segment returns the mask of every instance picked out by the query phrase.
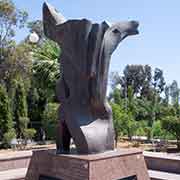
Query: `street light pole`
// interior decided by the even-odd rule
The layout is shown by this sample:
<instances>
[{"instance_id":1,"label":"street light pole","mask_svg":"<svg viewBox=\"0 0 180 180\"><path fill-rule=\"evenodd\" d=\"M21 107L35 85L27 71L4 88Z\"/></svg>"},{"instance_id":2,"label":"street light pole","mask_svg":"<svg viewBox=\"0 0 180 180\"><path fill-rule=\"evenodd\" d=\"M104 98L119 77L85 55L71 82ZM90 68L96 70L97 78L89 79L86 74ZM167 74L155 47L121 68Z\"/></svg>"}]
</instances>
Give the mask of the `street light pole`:
<instances>
[{"instance_id":1,"label":"street light pole","mask_svg":"<svg viewBox=\"0 0 180 180\"><path fill-rule=\"evenodd\" d=\"M36 32L32 32L29 36L29 40L30 42L35 44L36 43L39 41L39 37L37 33Z\"/></svg>"}]
</instances>

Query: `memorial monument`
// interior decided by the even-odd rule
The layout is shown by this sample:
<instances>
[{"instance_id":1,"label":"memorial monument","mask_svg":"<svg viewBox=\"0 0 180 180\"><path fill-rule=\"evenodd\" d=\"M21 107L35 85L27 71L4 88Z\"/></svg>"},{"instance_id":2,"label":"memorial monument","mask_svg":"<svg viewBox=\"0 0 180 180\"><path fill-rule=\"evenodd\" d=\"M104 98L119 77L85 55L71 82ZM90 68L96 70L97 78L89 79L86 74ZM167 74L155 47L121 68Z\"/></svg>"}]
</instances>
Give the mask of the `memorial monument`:
<instances>
[{"instance_id":1,"label":"memorial monument","mask_svg":"<svg viewBox=\"0 0 180 180\"><path fill-rule=\"evenodd\" d=\"M60 59L62 75L57 88L57 92L61 105L59 115L60 113L60 128L57 137L57 148L58 152L69 152L70 138L72 137L76 146L77 150L80 154L84 153L89 154L102 152L114 149L114 132L111 109L106 99L106 94L108 74L110 60L113 52L121 41L130 35L134 35L138 33L137 26L138 28L138 22L134 21L120 23L116 23L110 26L105 22L98 24L94 24L90 21L85 19L79 20L67 20L61 15L51 6L44 3L43 12L44 32L46 36L59 44L62 50L62 53Z\"/></svg>"},{"instance_id":2,"label":"memorial monument","mask_svg":"<svg viewBox=\"0 0 180 180\"><path fill-rule=\"evenodd\" d=\"M26 178L28 180L32 178L46 180L51 179L76 180L104 180L119 179L144 180L149 179L143 156L139 150L114 150L114 131L111 107L107 102L106 95L109 67L111 56L114 51L122 40L129 36L139 34L137 29L139 24L137 21L119 22L110 25L105 21L100 24L92 22L86 19L78 20L67 20L50 5L44 2L43 9L43 16L44 32L46 36L60 45L62 52L60 59L60 68L62 76L57 84L57 93L61 106L59 110L59 124L57 130L57 141L56 139L57 148L56 153L41 151L34 153ZM72 137L76 147L77 154L70 154L70 141ZM38 172L35 173L35 168Z\"/></svg>"}]
</instances>

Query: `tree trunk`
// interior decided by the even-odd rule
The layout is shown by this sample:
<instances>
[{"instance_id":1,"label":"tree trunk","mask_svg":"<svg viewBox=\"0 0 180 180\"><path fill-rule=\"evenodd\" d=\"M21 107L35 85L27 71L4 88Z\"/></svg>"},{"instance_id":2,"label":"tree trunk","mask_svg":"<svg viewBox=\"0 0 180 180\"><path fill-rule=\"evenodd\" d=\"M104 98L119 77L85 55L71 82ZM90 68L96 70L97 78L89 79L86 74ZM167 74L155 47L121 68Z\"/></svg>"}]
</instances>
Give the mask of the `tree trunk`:
<instances>
[{"instance_id":1,"label":"tree trunk","mask_svg":"<svg viewBox=\"0 0 180 180\"><path fill-rule=\"evenodd\" d=\"M132 140L132 135L130 130L128 128L128 138L131 142Z\"/></svg>"},{"instance_id":2,"label":"tree trunk","mask_svg":"<svg viewBox=\"0 0 180 180\"><path fill-rule=\"evenodd\" d=\"M118 142L118 133L116 129L115 131L115 148L117 148Z\"/></svg>"},{"instance_id":3,"label":"tree trunk","mask_svg":"<svg viewBox=\"0 0 180 180\"><path fill-rule=\"evenodd\" d=\"M180 139L178 139L177 142L177 148L179 152L180 150Z\"/></svg>"}]
</instances>

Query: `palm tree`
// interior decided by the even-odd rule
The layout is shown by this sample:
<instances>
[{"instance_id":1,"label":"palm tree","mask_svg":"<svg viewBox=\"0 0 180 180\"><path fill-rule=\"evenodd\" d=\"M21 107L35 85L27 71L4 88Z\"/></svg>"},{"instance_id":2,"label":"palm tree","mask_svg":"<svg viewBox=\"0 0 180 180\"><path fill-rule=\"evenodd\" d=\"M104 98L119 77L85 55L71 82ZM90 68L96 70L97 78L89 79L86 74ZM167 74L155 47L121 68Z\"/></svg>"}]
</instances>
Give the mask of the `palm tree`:
<instances>
[{"instance_id":1,"label":"palm tree","mask_svg":"<svg viewBox=\"0 0 180 180\"><path fill-rule=\"evenodd\" d=\"M60 49L58 45L52 41L48 40L46 40L40 47L34 48L32 55L33 55L33 75L36 81L40 87L45 90L49 91L54 91L56 84L57 79L61 78L60 77L60 68L59 58L61 50Z\"/></svg>"}]
</instances>

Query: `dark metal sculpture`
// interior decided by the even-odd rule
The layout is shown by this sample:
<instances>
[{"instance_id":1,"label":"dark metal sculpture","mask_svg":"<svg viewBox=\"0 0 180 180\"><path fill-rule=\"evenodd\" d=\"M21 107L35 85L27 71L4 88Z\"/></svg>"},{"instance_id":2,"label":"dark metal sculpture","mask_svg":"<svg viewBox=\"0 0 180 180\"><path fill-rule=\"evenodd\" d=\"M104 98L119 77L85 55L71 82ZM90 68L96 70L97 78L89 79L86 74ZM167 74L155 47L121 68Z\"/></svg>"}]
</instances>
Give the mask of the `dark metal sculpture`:
<instances>
[{"instance_id":1,"label":"dark metal sculpture","mask_svg":"<svg viewBox=\"0 0 180 180\"><path fill-rule=\"evenodd\" d=\"M57 142L57 152L61 153L70 152L70 140L72 136L78 152L78 153L89 154L102 152L114 149L114 132L112 116L112 111L106 99L107 82L110 59L113 52L121 41L128 36L137 34L138 22L134 21L116 23L110 27L106 22L99 24L92 24L88 19L76 20L70 20L66 21L63 16L58 13L53 7L46 3L43 5L43 18L45 35L49 38L57 42L62 47L61 62L61 70L63 74L57 86L57 92L59 100L61 104L59 115L60 120L58 129Z\"/></svg>"}]
</instances>

